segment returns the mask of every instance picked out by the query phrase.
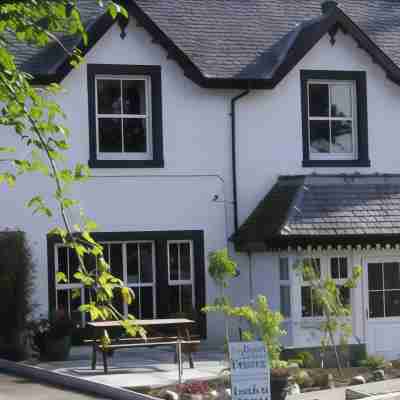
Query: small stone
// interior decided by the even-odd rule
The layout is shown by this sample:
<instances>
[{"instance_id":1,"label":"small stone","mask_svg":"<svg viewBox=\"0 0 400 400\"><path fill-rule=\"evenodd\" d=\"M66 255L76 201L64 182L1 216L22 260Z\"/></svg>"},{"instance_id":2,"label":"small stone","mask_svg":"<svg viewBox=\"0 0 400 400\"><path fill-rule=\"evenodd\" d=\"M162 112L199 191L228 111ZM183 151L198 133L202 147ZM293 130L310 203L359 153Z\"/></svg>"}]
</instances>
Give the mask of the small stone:
<instances>
[{"instance_id":1,"label":"small stone","mask_svg":"<svg viewBox=\"0 0 400 400\"><path fill-rule=\"evenodd\" d=\"M219 396L218 392L215 390L213 390L209 393L211 398L213 399L217 399Z\"/></svg>"},{"instance_id":2,"label":"small stone","mask_svg":"<svg viewBox=\"0 0 400 400\"><path fill-rule=\"evenodd\" d=\"M286 396L295 395L300 394L301 393L300 388L300 386L296 383L291 383L293 384L289 384L285 389Z\"/></svg>"},{"instance_id":3,"label":"small stone","mask_svg":"<svg viewBox=\"0 0 400 400\"><path fill-rule=\"evenodd\" d=\"M353 385L359 385L367 383L365 377L361 375L357 375L357 376L352 377L350 384Z\"/></svg>"},{"instance_id":4,"label":"small stone","mask_svg":"<svg viewBox=\"0 0 400 400\"><path fill-rule=\"evenodd\" d=\"M374 381L380 381L384 380L385 376L384 370L382 369L378 369L380 370L375 370L373 373L373 377Z\"/></svg>"},{"instance_id":5,"label":"small stone","mask_svg":"<svg viewBox=\"0 0 400 400\"><path fill-rule=\"evenodd\" d=\"M328 382L328 388L332 389L335 388L335 381L333 375L330 373L329 373L327 378Z\"/></svg>"},{"instance_id":6,"label":"small stone","mask_svg":"<svg viewBox=\"0 0 400 400\"><path fill-rule=\"evenodd\" d=\"M297 384L304 388L312 387L314 383L313 379L308 372L304 370L300 370L295 376L294 378Z\"/></svg>"},{"instance_id":7,"label":"small stone","mask_svg":"<svg viewBox=\"0 0 400 400\"><path fill-rule=\"evenodd\" d=\"M166 400L179 400L179 395L177 393L170 390L166 390L161 393L160 392L160 397L161 397Z\"/></svg>"},{"instance_id":8,"label":"small stone","mask_svg":"<svg viewBox=\"0 0 400 400\"><path fill-rule=\"evenodd\" d=\"M334 379L332 374L328 374L323 372L318 374L313 377L315 385L316 386L323 388L333 388L334 386Z\"/></svg>"}]
</instances>

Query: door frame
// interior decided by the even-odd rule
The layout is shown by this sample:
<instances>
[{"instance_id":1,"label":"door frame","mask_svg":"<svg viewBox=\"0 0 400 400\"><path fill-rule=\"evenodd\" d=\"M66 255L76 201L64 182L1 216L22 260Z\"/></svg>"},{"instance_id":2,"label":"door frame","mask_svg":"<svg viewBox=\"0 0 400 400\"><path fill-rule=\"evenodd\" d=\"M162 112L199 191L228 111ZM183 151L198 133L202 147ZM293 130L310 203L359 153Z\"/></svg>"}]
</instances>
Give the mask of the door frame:
<instances>
[{"instance_id":1,"label":"door frame","mask_svg":"<svg viewBox=\"0 0 400 400\"><path fill-rule=\"evenodd\" d=\"M375 350L372 346L373 346L371 334L369 329L368 324L376 322L377 323L381 322L383 324L388 323L393 323L398 322L400 327L400 316L396 317L388 317L372 318L372 322L369 316L369 306L368 269L370 263L385 263L396 262L400 264L400 255L395 255L388 254L384 255L373 255L364 257L363 270L363 282L362 286L363 308L363 315L365 338L365 342L368 353L374 354Z\"/></svg>"}]
</instances>

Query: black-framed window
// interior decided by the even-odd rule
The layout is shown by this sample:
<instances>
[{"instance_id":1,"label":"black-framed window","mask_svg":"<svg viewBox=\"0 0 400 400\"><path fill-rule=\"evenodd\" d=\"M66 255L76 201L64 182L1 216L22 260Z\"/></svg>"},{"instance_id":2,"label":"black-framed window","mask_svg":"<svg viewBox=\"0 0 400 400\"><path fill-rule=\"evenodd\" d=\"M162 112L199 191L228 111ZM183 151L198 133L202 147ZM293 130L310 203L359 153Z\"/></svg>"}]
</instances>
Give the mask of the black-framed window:
<instances>
[{"instance_id":1,"label":"black-framed window","mask_svg":"<svg viewBox=\"0 0 400 400\"><path fill-rule=\"evenodd\" d=\"M89 117L89 134L90 154L89 165L93 168L130 168L163 167L162 120L161 77L161 66L117 65L90 64L87 66L88 80Z\"/></svg>"},{"instance_id":2,"label":"black-framed window","mask_svg":"<svg viewBox=\"0 0 400 400\"><path fill-rule=\"evenodd\" d=\"M367 105L366 80L366 73L362 71L351 71L301 70L302 127L303 133L303 167L345 167L349 166L369 167L368 142Z\"/></svg>"},{"instance_id":3,"label":"black-framed window","mask_svg":"<svg viewBox=\"0 0 400 400\"><path fill-rule=\"evenodd\" d=\"M131 313L138 318L160 318L184 316L195 319L198 323L197 331L204 337L206 336L206 323L205 314L200 311L205 305L205 284L204 235L203 231L182 231L105 232L97 232L92 235L103 247L103 254L113 273L135 292L135 301L129 306L125 304L116 296L114 306L123 314ZM48 259L49 309L51 313L57 310L62 310L71 317L85 325L86 319L78 310L79 306L87 301L88 294L84 286L72 277L78 266L78 262L72 250L65 247L57 237L50 235L47 238ZM68 283L57 283L55 278L58 271L64 272L69 279ZM96 269L95 262L86 259L88 269Z\"/></svg>"}]
</instances>

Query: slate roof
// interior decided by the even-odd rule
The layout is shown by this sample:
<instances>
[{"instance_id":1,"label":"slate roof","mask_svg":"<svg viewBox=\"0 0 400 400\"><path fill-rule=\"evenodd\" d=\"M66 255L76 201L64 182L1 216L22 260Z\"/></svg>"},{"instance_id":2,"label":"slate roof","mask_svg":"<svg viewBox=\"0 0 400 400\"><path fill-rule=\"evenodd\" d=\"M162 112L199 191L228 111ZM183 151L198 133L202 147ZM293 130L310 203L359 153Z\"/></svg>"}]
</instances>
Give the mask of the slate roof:
<instances>
[{"instance_id":1,"label":"slate roof","mask_svg":"<svg viewBox=\"0 0 400 400\"><path fill-rule=\"evenodd\" d=\"M302 25L307 24L321 16L321 0L134 0L150 17L190 58L206 76L220 77L224 78L241 75L248 66L257 62L259 58L277 58L286 51L287 43L298 32ZM395 0L339 0L337 5L400 67L400 2Z\"/></svg>"},{"instance_id":2,"label":"slate roof","mask_svg":"<svg viewBox=\"0 0 400 400\"><path fill-rule=\"evenodd\" d=\"M264 87L268 87L266 83L269 79L272 87L280 80L332 24L341 23L356 39L387 71L392 80L400 82L400 2L396 0L341 0L333 16L321 13L321 0L119 0L124 2L131 14L140 22L184 69L185 74L201 85L211 87L221 87L222 83L211 80L223 80L229 82L223 87L257 87L253 81L259 82L264 81ZM39 75L53 74L65 60L65 54L54 46L50 50L36 49L19 44L15 46L18 62L26 71ZM103 13L94 0L77 0L86 26L94 25L101 17ZM64 38L68 47L76 45L76 39Z\"/></svg>"},{"instance_id":3,"label":"slate roof","mask_svg":"<svg viewBox=\"0 0 400 400\"><path fill-rule=\"evenodd\" d=\"M345 245L347 240L351 244L355 239L365 241L371 240L374 245L376 240L400 237L400 176L394 175L362 176L356 175L330 176L311 175L305 176L280 177L271 190L239 229L232 239L238 248L265 247L277 245L313 244L314 238L320 243L328 242L332 244L339 242Z\"/></svg>"},{"instance_id":4,"label":"slate roof","mask_svg":"<svg viewBox=\"0 0 400 400\"><path fill-rule=\"evenodd\" d=\"M16 63L21 69L35 76L43 76L56 74L57 70L67 58L67 54L59 45L55 43L43 48L27 44L19 41L10 35L6 38L9 43L9 48L16 57ZM103 17L104 19L105 8L100 8L95 0L76 0L81 14L82 22L88 31ZM76 36L67 35L59 37L64 46L70 51L80 44L80 38ZM104 1L105 7L108 1Z\"/></svg>"}]
</instances>

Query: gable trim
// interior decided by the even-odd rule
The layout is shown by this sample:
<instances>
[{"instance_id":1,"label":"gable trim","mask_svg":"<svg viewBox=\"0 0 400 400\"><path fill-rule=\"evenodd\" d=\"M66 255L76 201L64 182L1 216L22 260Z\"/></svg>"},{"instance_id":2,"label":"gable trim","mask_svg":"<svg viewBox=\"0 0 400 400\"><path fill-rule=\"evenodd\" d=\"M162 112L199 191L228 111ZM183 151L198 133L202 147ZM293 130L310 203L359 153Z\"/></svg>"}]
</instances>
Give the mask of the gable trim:
<instances>
[{"instance_id":1,"label":"gable trim","mask_svg":"<svg viewBox=\"0 0 400 400\"><path fill-rule=\"evenodd\" d=\"M142 9L135 1L120 0L127 9L130 15L153 37L153 41L161 45L167 52L167 57L174 59L183 70L184 75L203 88L226 89L232 88L243 89L273 89L297 64L325 34L329 34L334 29L341 28L343 32L351 35L361 48L367 52L377 64L385 70L387 77L395 83L400 85L400 69L344 12L337 7L333 7L329 12L302 28L285 56L275 69L272 76L268 78L259 77L243 78L239 76L228 78L207 77L202 72L191 60L189 56L176 45L173 41ZM81 40L77 47L85 55L109 29L115 21L107 14L103 14L88 30L89 41L86 47ZM62 81L72 69L67 54L55 73L34 78L34 84L45 84Z\"/></svg>"}]
</instances>

